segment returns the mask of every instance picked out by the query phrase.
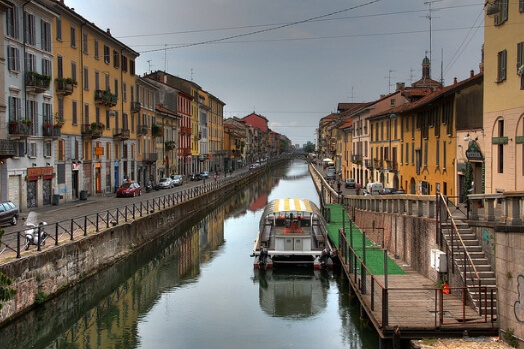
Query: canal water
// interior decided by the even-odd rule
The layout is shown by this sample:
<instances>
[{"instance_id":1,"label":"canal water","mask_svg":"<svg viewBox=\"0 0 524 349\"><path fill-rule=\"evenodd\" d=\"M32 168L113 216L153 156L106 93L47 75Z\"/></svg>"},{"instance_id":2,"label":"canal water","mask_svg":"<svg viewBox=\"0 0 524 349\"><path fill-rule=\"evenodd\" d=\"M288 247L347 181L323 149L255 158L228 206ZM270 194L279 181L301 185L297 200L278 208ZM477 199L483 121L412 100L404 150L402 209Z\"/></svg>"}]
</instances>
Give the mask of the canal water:
<instances>
[{"instance_id":1,"label":"canal water","mask_svg":"<svg viewBox=\"0 0 524 349\"><path fill-rule=\"evenodd\" d=\"M357 300L349 296L348 281L338 272L314 272L309 269L283 268L265 272L254 271L251 253L261 213L266 203L276 198L289 197L301 197L320 203L305 162L295 161L269 172L264 179L256 182L224 203L148 246L124 261L90 278L40 306L0 330L1 348L268 348L336 348L373 349L379 347L377 334L369 325L360 320Z\"/></svg>"}]
</instances>

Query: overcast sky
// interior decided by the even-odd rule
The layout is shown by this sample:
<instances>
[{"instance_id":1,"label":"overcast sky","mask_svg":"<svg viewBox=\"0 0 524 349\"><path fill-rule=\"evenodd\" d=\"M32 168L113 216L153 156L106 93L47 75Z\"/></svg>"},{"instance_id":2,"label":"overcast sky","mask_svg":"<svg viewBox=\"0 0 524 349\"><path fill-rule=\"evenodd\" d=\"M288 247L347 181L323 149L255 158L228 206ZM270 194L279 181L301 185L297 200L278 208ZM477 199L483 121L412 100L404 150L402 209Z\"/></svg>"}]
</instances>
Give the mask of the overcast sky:
<instances>
[{"instance_id":1,"label":"overcast sky","mask_svg":"<svg viewBox=\"0 0 524 349\"><path fill-rule=\"evenodd\" d=\"M171 74L193 81L225 103L224 117L242 117L254 111L266 117L272 129L289 137L294 145L314 141L319 119L336 110L339 103L372 101L394 90L396 82L405 82L407 86L421 77L421 63L426 53L432 60L432 77L437 81L443 76L445 85L451 84L455 76L459 81L468 78L470 69L478 73L483 39L483 0L444 1L410 0L179 0L174 1L158 0L137 1L123 0L65 0L66 5L104 30L110 28L113 36L140 53L136 66L137 74L142 75L151 70L164 70Z\"/></svg>"}]
</instances>

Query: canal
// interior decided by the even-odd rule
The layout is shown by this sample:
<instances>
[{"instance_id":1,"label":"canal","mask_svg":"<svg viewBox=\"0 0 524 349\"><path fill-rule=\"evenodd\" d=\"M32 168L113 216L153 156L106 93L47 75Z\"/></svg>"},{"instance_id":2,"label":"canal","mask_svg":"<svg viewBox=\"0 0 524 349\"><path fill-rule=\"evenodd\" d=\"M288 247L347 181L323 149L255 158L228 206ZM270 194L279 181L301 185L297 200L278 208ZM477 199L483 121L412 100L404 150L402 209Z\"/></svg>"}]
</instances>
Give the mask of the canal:
<instances>
[{"instance_id":1,"label":"canal","mask_svg":"<svg viewBox=\"0 0 524 349\"><path fill-rule=\"evenodd\" d=\"M319 200L305 162L295 161L273 170L264 177L211 211L205 212L193 222L177 229L166 238L155 242L135 253L128 259L101 272L24 315L0 330L2 348L288 348L341 348L364 349L379 348L378 337L372 327L359 319L358 300L350 297L347 280L338 272L314 272L308 269L279 269L266 272L255 271L250 255L262 211L267 201L283 197L298 197L310 199L318 204Z\"/></svg>"}]
</instances>

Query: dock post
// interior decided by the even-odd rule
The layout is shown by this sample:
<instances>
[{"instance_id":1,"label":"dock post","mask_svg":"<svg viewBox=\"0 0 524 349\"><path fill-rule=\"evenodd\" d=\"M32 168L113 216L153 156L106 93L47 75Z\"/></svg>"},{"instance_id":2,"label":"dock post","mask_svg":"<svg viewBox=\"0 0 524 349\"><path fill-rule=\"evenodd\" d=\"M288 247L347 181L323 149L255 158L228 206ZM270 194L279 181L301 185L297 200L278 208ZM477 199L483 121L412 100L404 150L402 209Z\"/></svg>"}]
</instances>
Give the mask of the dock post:
<instances>
[{"instance_id":1,"label":"dock post","mask_svg":"<svg viewBox=\"0 0 524 349\"><path fill-rule=\"evenodd\" d=\"M360 269L361 271L361 294L366 294L366 270L364 266L366 265L366 245L365 243L366 239L366 235L365 231L362 231L362 250L363 248L362 257L363 261Z\"/></svg>"}]
</instances>

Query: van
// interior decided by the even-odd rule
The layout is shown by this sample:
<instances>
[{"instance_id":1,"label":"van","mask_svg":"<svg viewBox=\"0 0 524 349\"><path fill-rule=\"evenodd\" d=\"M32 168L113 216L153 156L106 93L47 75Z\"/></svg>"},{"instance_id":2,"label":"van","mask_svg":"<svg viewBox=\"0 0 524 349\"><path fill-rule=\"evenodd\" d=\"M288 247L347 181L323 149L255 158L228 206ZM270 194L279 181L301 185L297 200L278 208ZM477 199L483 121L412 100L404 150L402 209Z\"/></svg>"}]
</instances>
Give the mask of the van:
<instances>
[{"instance_id":1,"label":"van","mask_svg":"<svg viewBox=\"0 0 524 349\"><path fill-rule=\"evenodd\" d=\"M378 195L382 193L383 187L382 183L378 182L367 183L366 188L367 192L371 195Z\"/></svg>"}]
</instances>

